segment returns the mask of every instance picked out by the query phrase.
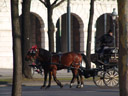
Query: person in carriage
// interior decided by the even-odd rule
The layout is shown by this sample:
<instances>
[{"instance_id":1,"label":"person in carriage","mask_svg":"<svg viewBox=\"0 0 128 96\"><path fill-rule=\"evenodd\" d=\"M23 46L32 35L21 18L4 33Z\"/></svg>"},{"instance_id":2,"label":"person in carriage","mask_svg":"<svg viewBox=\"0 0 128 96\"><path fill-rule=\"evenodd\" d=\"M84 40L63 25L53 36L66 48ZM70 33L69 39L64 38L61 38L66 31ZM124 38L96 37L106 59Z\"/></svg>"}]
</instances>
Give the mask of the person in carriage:
<instances>
[{"instance_id":1,"label":"person in carriage","mask_svg":"<svg viewBox=\"0 0 128 96\"><path fill-rule=\"evenodd\" d=\"M106 33L108 34L105 34L99 38L98 43L100 42L100 48L97 53L101 54L100 55L100 57L103 57L105 53L106 54L111 54L111 50L113 49L114 41L113 33L112 30L110 30Z\"/></svg>"}]
</instances>

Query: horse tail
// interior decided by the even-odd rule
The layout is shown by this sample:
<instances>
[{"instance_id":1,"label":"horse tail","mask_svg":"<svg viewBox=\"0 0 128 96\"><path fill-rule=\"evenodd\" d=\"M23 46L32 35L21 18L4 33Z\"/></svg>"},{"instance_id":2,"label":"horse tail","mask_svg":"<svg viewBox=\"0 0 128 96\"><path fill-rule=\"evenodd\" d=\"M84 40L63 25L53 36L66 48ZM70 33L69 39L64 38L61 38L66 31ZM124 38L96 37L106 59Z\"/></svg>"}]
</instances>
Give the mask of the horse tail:
<instances>
[{"instance_id":1,"label":"horse tail","mask_svg":"<svg viewBox=\"0 0 128 96\"><path fill-rule=\"evenodd\" d=\"M80 62L80 66L82 66L82 59ZM82 58L83 60L83 57Z\"/></svg>"}]
</instances>

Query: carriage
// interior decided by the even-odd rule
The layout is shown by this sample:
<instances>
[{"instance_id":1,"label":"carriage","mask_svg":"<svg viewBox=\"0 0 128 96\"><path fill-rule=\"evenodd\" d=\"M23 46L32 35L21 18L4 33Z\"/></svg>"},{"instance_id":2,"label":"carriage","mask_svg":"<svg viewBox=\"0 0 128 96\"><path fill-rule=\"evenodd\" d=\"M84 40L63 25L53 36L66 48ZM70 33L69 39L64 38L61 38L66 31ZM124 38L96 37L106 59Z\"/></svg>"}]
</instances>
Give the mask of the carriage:
<instances>
[{"instance_id":1,"label":"carriage","mask_svg":"<svg viewBox=\"0 0 128 96\"><path fill-rule=\"evenodd\" d=\"M113 47L109 49L104 50L104 54L101 56L97 51L97 50L99 47L99 46L96 42L95 49L95 53L93 54L91 54L91 62L95 64L96 66L95 68L87 69L84 67L80 66L79 71L80 71L79 74L81 74L86 78L92 77L95 84L96 85L100 87L104 86L113 87L118 86L119 81L118 66L118 49L119 45L118 42L119 44L118 40L119 41L117 37L118 37L118 34L116 33L117 36L114 37L116 37L114 41L116 41L113 43L115 43ZM80 53L82 56L83 61L87 64L87 60L86 55L85 55L82 53ZM61 62L60 60L58 63L49 62L51 63L49 64L58 65L62 65L59 62ZM57 55L59 56L59 60L60 59L62 54L59 54L55 53L53 54L52 55L52 56ZM75 67L69 66L68 65L67 69L72 69L74 68L75 70ZM100 34L102 33L98 34L97 32L96 40L94 41L97 41L98 36L102 35ZM37 66L33 66L33 68L37 68L36 71L38 70ZM40 70L40 73L42 73L42 70Z\"/></svg>"},{"instance_id":2,"label":"carriage","mask_svg":"<svg viewBox=\"0 0 128 96\"><path fill-rule=\"evenodd\" d=\"M118 79L119 81L118 75L119 77L118 72L118 49L116 48L111 49L113 50L106 50L105 54L103 54L102 58L98 53L92 54L91 55L91 62L95 64L96 66L95 68L87 69L84 67L80 66L79 71L80 71L80 75L81 73L85 78L89 78L91 77L93 78L93 82L94 82L96 86L101 87L107 86L108 87L113 87L118 86L118 82L119 84ZM42 75L42 71L44 71L40 68L40 64L39 66L36 64L32 64L30 65L33 69L33 70L37 72ZM83 53L81 54L84 62L87 63L86 56L87 55L84 55ZM69 67L67 67L67 69L76 68L71 66ZM54 65L56 63L52 63L52 62L50 63ZM59 54L60 57L63 54ZM57 62L56 65L59 65ZM55 55L57 54L53 54L51 55Z\"/></svg>"},{"instance_id":3,"label":"carriage","mask_svg":"<svg viewBox=\"0 0 128 96\"><path fill-rule=\"evenodd\" d=\"M111 49L113 50L109 50L110 51L112 52L108 52L108 50L105 52L107 53L103 54L102 58L98 53L92 54L91 55L91 62L95 64L96 66L95 68L87 69L81 67L82 74L83 74L85 78L93 77L93 80L96 86L101 87L107 86L108 87L113 87L118 86L119 82L118 66L118 49L116 48Z\"/></svg>"},{"instance_id":4,"label":"carriage","mask_svg":"<svg viewBox=\"0 0 128 96\"><path fill-rule=\"evenodd\" d=\"M82 67L83 71L83 75L85 76L85 78L93 77L93 80L95 84L96 85L100 87L106 86L111 87L113 87L118 86L119 82L118 66L118 62L119 54L118 56L119 44L119 34L117 30L117 26L118 26L116 22L116 27L114 27L113 25L111 26L112 27L108 26L109 27L106 31L102 30L101 31L101 26L98 31L98 28L95 35L95 50L94 54L91 54L91 62L95 64L96 66L96 68L87 69L83 68ZM111 28L116 28L114 29L113 30L113 35L114 39L113 46L111 48L105 49L103 54L101 55L99 52L99 51L101 47L100 43L97 42L99 42L99 38L103 36L105 33L106 35L106 33L108 29L112 29ZM85 58L86 60L86 57Z\"/></svg>"}]
</instances>

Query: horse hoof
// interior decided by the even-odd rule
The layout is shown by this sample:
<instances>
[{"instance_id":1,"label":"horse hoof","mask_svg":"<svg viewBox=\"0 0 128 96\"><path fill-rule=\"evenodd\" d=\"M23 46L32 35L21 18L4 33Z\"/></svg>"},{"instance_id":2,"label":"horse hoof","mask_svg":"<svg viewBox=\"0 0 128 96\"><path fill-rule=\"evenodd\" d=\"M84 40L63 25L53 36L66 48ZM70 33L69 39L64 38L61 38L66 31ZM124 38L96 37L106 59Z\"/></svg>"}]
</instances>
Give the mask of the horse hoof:
<instances>
[{"instance_id":1,"label":"horse hoof","mask_svg":"<svg viewBox=\"0 0 128 96\"><path fill-rule=\"evenodd\" d=\"M40 89L43 89L45 87L41 86Z\"/></svg>"},{"instance_id":2,"label":"horse hoof","mask_svg":"<svg viewBox=\"0 0 128 96\"><path fill-rule=\"evenodd\" d=\"M77 85L76 88L81 88L81 85Z\"/></svg>"},{"instance_id":3,"label":"horse hoof","mask_svg":"<svg viewBox=\"0 0 128 96\"><path fill-rule=\"evenodd\" d=\"M83 84L79 87L83 88L85 86Z\"/></svg>"},{"instance_id":4,"label":"horse hoof","mask_svg":"<svg viewBox=\"0 0 128 96\"><path fill-rule=\"evenodd\" d=\"M44 89L49 89L51 87L49 86L48 86Z\"/></svg>"},{"instance_id":5,"label":"horse hoof","mask_svg":"<svg viewBox=\"0 0 128 96\"><path fill-rule=\"evenodd\" d=\"M45 86L44 85L39 88L42 89L45 87Z\"/></svg>"},{"instance_id":6,"label":"horse hoof","mask_svg":"<svg viewBox=\"0 0 128 96\"><path fill-rule=\"evenodd\" d=\"M72 88L73 84L70 84L70 88Z\"/></svg>"},{"instance_id":7,"label":"horse hoof","mask_svg":"<svg viewBox=\"0 0 128 96\"><path fill-rule=\"evenodd\" d=\"M71 88L72 88L71 84L70 87Z\"/></svg>"},{"instance_id":8,"label":"horse hoof","mask_svg":"<svg viewBox=\"0 0 128 96\"><path fill-rule=\"evenodd\" d=\"M63 85L60 85L60 88L63 88Z\"/></svg>"}]
</instances>

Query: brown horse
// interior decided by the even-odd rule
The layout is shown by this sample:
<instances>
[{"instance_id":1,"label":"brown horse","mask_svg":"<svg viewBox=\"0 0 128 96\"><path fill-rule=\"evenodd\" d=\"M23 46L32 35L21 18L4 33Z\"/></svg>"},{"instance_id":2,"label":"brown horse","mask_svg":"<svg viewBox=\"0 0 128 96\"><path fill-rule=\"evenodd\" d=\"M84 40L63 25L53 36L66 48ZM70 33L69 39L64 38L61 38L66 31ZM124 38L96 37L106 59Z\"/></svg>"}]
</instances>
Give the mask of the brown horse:
<instances>
[{"instance_id":1,"label":"brown horse","mask_svg":"<svg viewBox=\"0 0 128 96\"><path fill-rule=\"evenodd\" d=\"M27 60L36 61L40 62L42 67L44 70L44 83L42 87L41 88L45 87L46 86L47 78L47 74L49 74L49 83L47 87L45 88L49 88L51 85L51 83L52 75L54 80L62 89L63 86L59 80L57 79L56 74L57 70L65 69L70 68L72 72L73 76L73 77L70 83L70 87L71 89L73 82L74 84L76 77L78 82L77 88L81 87L82 85L83 88L83 81L82 76L80 76L81 78L81 85L80 87L80 83L78 75L79 75L78 72L79 74L78 70L79 72L80 63L82 62L82 58L81 54L73 52L66 53L61 55L55 54L53 54L50 52L41 48L36 48L38 47L34 46L28 51L26 58L25 59Z\"/></svg>"}]
</instances>

